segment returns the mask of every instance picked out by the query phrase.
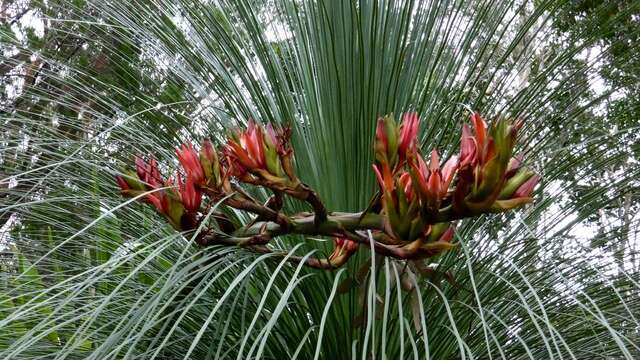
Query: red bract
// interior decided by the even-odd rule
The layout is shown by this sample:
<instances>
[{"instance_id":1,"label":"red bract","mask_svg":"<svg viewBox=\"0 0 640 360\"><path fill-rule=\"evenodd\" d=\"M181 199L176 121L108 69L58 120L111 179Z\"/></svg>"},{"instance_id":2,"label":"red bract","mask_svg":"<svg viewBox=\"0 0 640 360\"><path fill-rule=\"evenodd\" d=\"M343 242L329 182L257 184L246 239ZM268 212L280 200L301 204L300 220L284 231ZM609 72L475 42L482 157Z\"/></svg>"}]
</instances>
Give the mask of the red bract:
<instances>
[{"instance_id":1,"label":"red bract","mask_svg":"<svg viewBox=\"0 0 640 360\"><path fill-rule=\"evenodd\" d=\"M135 160L136 170L138 176L141 181L145 183L148 189L154 189L162 186L162 179L158 167L157 161L152 157L147 164L142 158L136 156Z\"/></svg>"},{"instance_id":2,"label":"red bract","mask_svg":"<svg viewBox=\"0 0 640 360\"><path fill-rule=\"evenodd\" d=\"M408 172L405 172L400 175L398 181L404 193L408 203L410 203L413 201L414 195L412 183L411 176Z\"/></svg>"},{"instance_id":3,"label":"red bract","mask_svg":"<svg viewBox=\"0 0 640 360\"><path fill-rule=\"evenodd\" d=\"M474 128L474 132L473 136L467 124L463 125L462 134L460 156L460 168L470 165L473 167L485 164L496 155L495 143L493 138L487 133L487 124L477 112L476 112L471 115L471 120Z\"/></svg>"},{"instance_id":4,"label":"red bract","mask_svg":"<svg viewBox=\"0 0 640 360\"><path fill-rule=\"evenodd\" d=\"M121 191L125 192L124 191L130 190L130 187L126 180L121 176L116 176L116 181L121 190Z\"/></svg>"},{"instance_id":5,"label":"red bract","mask_svg":"<svg viewBox=\"0 0 640 360\"><path fill-rule=\"evenodd\" d=\"M382 193L390 196L395 201L398 194L395 189L399 188L408 202L412 201L414 197L411 176L408 172L404 171L396 174L395 177L391 174L390 168L383 163L381 172L374 164L373 168Z\"/></svg>"},{"instance_id":6,"label":"red bract","mask_svg":"<svg viewBox=\"0 0 640 360\"><path fill-rule=\"evenodd\" d=\"M523 156L522 154L519 154L510 159L505 174L505 178L510 178L513 176L522 168Z\"/></svg>"},{"instance_id":7,"label":"red bract","mask_svg":"<svg viewBox=\"0 0 640 360\"><path fill-rule=\"evenodd\" d=\"M384 163L380 165L373 165L373 169L374 171L382 192L389 192L393 190L393 180L392 176L391 171L388 164Z\"/></svg>"},{"instance_id":8,"label":"red bract","mask_svg":"<svg viewBox=\"0 0 640 360\"><path fill-rule=\"evenodd\" d=\"M385 124L385 120L381 117L377 119L376 132L376 139L383 148L386 153L388 146L388 138L386 133Z\"/></svg>"},{"instance_id":9,"label":"red bract","mask_svg":"<svg viewBox=\"0 0 640 360\"><path fill-rule=\"evenodd\" d=\"M205 139L202 144L202 152L203 156L207 158L210 162L217 162L217 157L216 152L211 142L207 139Z\"/></svg>"},{"instance_id":10,"label":"red bract","mask_svg":"<svg viewBox=\"0 0 640 360\"><path fill-rule=\"evenodd\" d=\"M398 150L400 159L400 161L407 159L407 154L416 152L417 134L419 126L419 118L417 112L410 112L404 114L402 124L400 130Z\"/></svg>"},{"instance_id":11,"label":"red bract","mask_svg":"<svg viewBox=\"0 0 640 360\"><path fill-rule=\"evenodd\" d=\"M353 252L357 249L359 244L358 243L347 238L337 237L334 240L336 248L340 248L348 252Z\"/></svg>"},{"instance_id":12,"label":"red bract","mask_svg":"<svg viewBox=\"0 0 640 360\"><path fill-rule=\"evenodd\" d=\"M488 142L487 133L487 125L485 121L481 117L479 113L475 112L471 116L471 120L473 124L475 132L475 137L476 145L478 148L479 155L482 160L486 154Z\"/></svg>"},{"instance_id":13,"label":"red bract","mask_svg":"<svg viewBox=\"0 0 640 360\"><path fill-rule=\"evenodd\" d=\"M416 187L420 195L423 206L433 211L437 210L441 201L447 193L450 184L455 174L458 164L458 159L455 155L447 161L440 171L439 158L437 151L434 149L431 154L431 160L429 168L421 157L417 155L417 162L412 160L411 165L413 175L416 182Z\"/></svg>"},{"instance_id":14,"label":"red bract","mask_svg":"<svg viewBox=\"0 0 640 360\"><path fill-rule=\"evenodd\" d=\"M194 182L198 184L205 184L206 181L203 169L201 165L198 153L194 148L192 144L183 144L180 148L176 149L176 154L180 163L184 170L187 175L192 177Z\"/></svg>"},{"instance_id":15,"label":"red bract","mask_svg":"<svg viewBox=\"0 0 640 360\"><path fill-rule=\"evenodd\" d=\"M438 240L438 241L447 242L451 242L451 239L452 241L454 235L454 231L455 231L453 226L449 226L446 231L442 234Z\"/></svg>"},{"instance_id":16,"label":"red bract","mask_svg":"<svg viewBox=\"0 0 640 360\"><path fill-rule=\"evenodd\" d=\"M257 127L253 121L250 121L247 130L237 133L237 139L229 139L225 151L232 161L236 161L241 165L243 169L251 170L256 169L263 169L265 165L264 149L262 128L258 126Z\"/></svg>"},{"instance_id":17,"label":"red bract","mask_svg":"<svg viewBox=\"0 0 640 360\"><path fill-rule=\"evenodd\" d=\"M169 210L169 205L167 196L164 190L157 190L147 195L146 199L153 204L157 211L163 214L167 214Z\"/></svg>"},{"instance_id":18,"label":"red bract","mask_svg":"<svg viewBox=\"0 0 640 360\"><path fill-rule=\"evenodd\" d=\"M183 184L182 178L178 173L177 175L178 188L181 200L181 201L185 209L192 212L199 210L202 198L202 194L199 189L195 185L195 181L193 177L188 174L186 180Z\"/></svg>"},{"instance_id":19,"label":"red bract","mask_svg":"<svg viewBox=\"0 0 640 360\"><path fill-rule=\"evenodd\" d=\"M468 165L475 165L477 157L477 151L476 140L472 135L468 125L464 124L462 130L462 134L460 154L460 167L462 168Z\"/></svg>"}]
</instances>

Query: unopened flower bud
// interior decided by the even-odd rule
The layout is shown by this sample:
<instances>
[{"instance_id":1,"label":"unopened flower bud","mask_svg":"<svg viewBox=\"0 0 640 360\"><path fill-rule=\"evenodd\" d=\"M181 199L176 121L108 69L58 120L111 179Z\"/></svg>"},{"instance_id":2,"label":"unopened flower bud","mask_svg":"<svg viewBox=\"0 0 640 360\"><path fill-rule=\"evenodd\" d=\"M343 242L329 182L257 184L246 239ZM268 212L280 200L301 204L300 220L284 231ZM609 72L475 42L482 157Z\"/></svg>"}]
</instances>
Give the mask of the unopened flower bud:
<instances>
[{"instance_id":1,"label":"unopened flower bud","mask_svg":"<svg viewBox=\"0 0 640 360\"><path fill-rule=\"evenodd\" d=\"M526 181L519 186L517 190L513 193L512 198L520 198L529 197L540 179L540 176L536 175L533 175Z\"/></svg>"},{"instance_id":2,"label":"unopened flower bud","mask_svg":"<svg viewBox=\"0 0 640 360\"><path fill-rule=\"evenodd\" d=\"M334 238L334 250L328 259L333 267L338 267L342 265L357 251L358 247L358 243L347 238L338 237Z\"/></svg>"},{"instance_id":3,"label":"unopened flower bud","mask_svg":"<svg viewBox=\"0 0 640 360\"><path fill-rule=\"evenodd\" d=\"M505 182L503 188L498 197L501 200L511 198L518 188L522 185L533 176L535 176L533 172L527 169L521 169Z\"/></svg>"},{"instance_id":4,"label":"unopened flower bud","mask_svg":"<svg viewBox=\"0 0 640 360\"><path fill-rule=\"evenodd\" d=\"M427 239L427 243L430 242L438 241L451 242L454 234L454 227L448 223L438 223L431 226L431 230Z\"/></svg>"},{"instance_id":5,"label":"unopened flower bud","mask_svg":"<svg viewBox=\"0 0 640 360\"><path fill-rule=\"evenodd\" d=\"M222 178L221 174L220 163L215 149L212 144L209 140L204 140L199 155L200 163L204 172L207 184L215 188L219 188L222 184Z\"/></svg>"}]
</instances>

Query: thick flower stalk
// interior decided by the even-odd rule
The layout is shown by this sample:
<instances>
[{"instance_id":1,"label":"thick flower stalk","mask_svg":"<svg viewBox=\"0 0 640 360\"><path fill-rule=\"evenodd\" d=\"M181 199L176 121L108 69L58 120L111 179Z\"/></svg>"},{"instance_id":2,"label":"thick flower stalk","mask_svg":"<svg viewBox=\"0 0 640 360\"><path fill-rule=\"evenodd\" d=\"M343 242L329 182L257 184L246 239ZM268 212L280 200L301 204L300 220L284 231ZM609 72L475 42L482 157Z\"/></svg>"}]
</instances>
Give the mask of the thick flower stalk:
<instances>
[{"instance_id":1,"label":"thick flower stalk","mask_svg":"<svg viewBox=\"0 0 640 360\"><path fill-rule=\"evenodd\" d=\"M271 240L282 235L322 236L333 239L334 249L327 258L303 258L291 255L286 258L293 262L306 261L306 265L322 269L333 269L346 263L357 251L361 244L383 256L415 260L430 258L455 247L455 222L460 219L510 210L531 202L531 195L540 177L523 165L523 158L512 156L521 123L500 119L489 125L476 112L471 115L471 127L463 123L459 154L454 154L444 161L435 148L423 157L418 142L420 119L416 112L402 114L402 121L399 125L390 114L377 120L374 144L375 158L373 169L378 185L378 192L368 207L359 213L328 212L316 192L299 180L294 170L293 150L289 142L291 133L290 128L275 128L270 124L264 127L250 120L246 129L232 131L221 149L217 149L206 139L198 150L191 144L183 144L175 151L180 168L173 177L163 181L157 161L151 157L147 162L140 157L135 158L135 171L127 170L115 177L123 195L151 204L177 230L195 232L196 243L202 246L220 245L245 247L260 253L275 252L279 255L287 253L270 247ZM229 211L215 212L211 221L206 215L211 206L219 202L221 208L253 214L254 218L243 226L225 216ZM314 212L287 214L281 211L284 196L306 201ZM251 196L240 183L270 189L273 193L270 199L260 201Z\"/></svg>"}]
</instances>

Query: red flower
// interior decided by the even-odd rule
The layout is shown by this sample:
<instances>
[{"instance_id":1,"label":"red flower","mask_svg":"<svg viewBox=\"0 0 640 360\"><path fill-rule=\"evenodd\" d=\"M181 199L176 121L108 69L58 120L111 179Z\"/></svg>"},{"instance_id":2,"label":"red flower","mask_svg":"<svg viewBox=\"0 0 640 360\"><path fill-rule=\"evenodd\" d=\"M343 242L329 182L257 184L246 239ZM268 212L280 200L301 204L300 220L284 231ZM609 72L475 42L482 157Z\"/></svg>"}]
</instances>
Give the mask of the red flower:
<instances>
[{"instance_id":1,"label":"red flower","mask_svg":"<svg viewBox=\"0 0 640 360\"><path fill-rule=\"evenodd\" d=\"M194 177L188 174L186 178L186 182L182 183L182 177L177 173L178 190L180 195L181 201L185 209L192 212L199 210L202 198L202 194L199 189L195 186L195 182Z\"/></svg>"},{"instance_id":2,"label":"red flower","mask_svg":"<svg viewBox=\"0 0 640 360\"><path fill-rule=\"evenodd\" d=\"M387 164L382 164L377 166L373 166L382 194L381 200L385 214L385 227L388 234L393 235L395 239L402 241L410 241L421 235L423 226L420 217L418 200L415 195L413 183L411 175L407 172L402 170L393 176Z\"/></svg>"},{"instance_id":3,"label":"red flower","mask_svg":"<svg viewBox=\"0 0 640 360\"><path fill-rule=\"evenodd\" d=\"M415 153L416 149L417 138L417 134L419 127L419 118L417 112L408 112L403 115L403 119L402 124L400 130L398 150L400 161L401 162L407 158L408 153Z\"/></svg>"},{"instance_id":4,"label":"red flower","mask_svg":"<svg viewBox=\"0 0 640 360\"><path fill-rule=\"evenodd\" d=\"M129 190L130 190L130 187L126 180L121 176L116 176L116 181L120 188L122 192Z\"/></svg>"},{"instance_id":5,"label":"red flower","mask_svg":"<svg viewBox=\"0 0 640 360\"><path fill-rule=\"evenodd\" d=\"M423 158L417 155L417 163L412 161L411 166L413 175L416 182L416 187L420 195L422 201L422 205L432 211L437 211L441 201L447 193L450 184L454 176L458 166L458 159L455 155L447 161L441 171L439 164L439 156L435 148L432 152L430 165L428 168Z\"/></svg>"},{"instance_id":6,"label":"red flower","mask_svg":"<svg viewBox=\"0 0 640 360\"><path fill-rule=\"evenodd\" d=\"M152 157L147 164L142 158L136 156L135 160L136 172L140 180L144 183L144 187L148 190L154 190L145 196L145 200L153 204L160 213L166 214L168 210L168 203L165 192L164 190L157 190L164 186L162 178L158 168L158 162Z\"/></svg>"},{"instance_id":7,"label":"red flower","mask_svg":"<svg viewBox=\"0 0 640 360\"><path fill-rule=\"evenodd\" d=\"M256 169L265 169L264 142L262 128L258 126L257 127L253 121L250 121L247 130L237 133L237 140L229 139L225 151L231 159L237 162L242 166L241 169L251 170Z\"/></svg>"},{"instance_id":8,"label":"red flower","mask_svg":"<svg viewBox=\"0 0 640 360\"><path fill-rule=\"evenodd\" d=\"M328 259L331 265L335 267L338 267L342 265L357 251L358 247L358 243L347 238L335 237L334 242L335 247L334 250Z\"/></svg>"},{"instance_id":9,"label":"red flower","mask_svg":"<svg viewBox=\"0 0 640 360\"><path fill-rule=\"evenodd\" d=\"M154 189L162 186L162 179L158 167L157 161L152 157L147 164L141 157L136 156L135 160L136 170L138 176L141 181L145 183L148 189Z\"/></svg>"},{"instance_id":10,"label":"red flower","mask_svg":"<svg viewBox=\"0 0 640 360\"><path fill-rule=\"evenodd\" d=\"M176 149L176 154L180 163L185 171L186 175L193 177L193 181L198 184L205 184L206 180L205 176L198 154L194 148L192 144L183 144L180 148Z\"/></svg>"}]
</instances>

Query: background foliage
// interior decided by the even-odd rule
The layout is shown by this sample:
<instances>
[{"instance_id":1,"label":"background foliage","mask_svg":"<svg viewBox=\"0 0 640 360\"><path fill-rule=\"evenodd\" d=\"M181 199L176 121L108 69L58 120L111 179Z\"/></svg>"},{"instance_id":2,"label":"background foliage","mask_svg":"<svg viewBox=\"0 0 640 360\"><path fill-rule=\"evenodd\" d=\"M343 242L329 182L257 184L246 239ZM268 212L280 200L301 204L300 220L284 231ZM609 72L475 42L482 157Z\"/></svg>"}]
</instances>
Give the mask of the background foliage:
<instances>
[{"instance_id":1,"label":"background foliage","mask_svg":"<svg viewBox=\"0 0 640 360\"><path fill-rule=\"evenodd\" d=\"M0 3L0 124L0 267L0 355L7 358L266 358L494 358L579 359L640 357L638 226L640 154L637 131L640 112L639 3L632 1L331 1L259 0L213 1L14 1ZM312 270L233 248L198 249L185 237L171 230L151 209L119 197L113 178L135 154L156 153L168 172L176 167L172 150L182 142L208 138L220 142L225 130L251 119L293 124L298 174L337 212L364 209L375 188L371 169L374 126L377 115L416 109L424 120L420 139L424 152L434 147L449 155L455 152L467 106L491 117L510 116L527 120L518 148L543 178L534 204L518 212L463 221L457 228L458 250L418 267L384 258L371 259L366 248L345 268L331 273ZM325 256L332 248L326 239L280 238L274 246L295 247L296 255ZM289 210L305 209L302 204L291 202Z\"/></svg>"}]
</instances>

